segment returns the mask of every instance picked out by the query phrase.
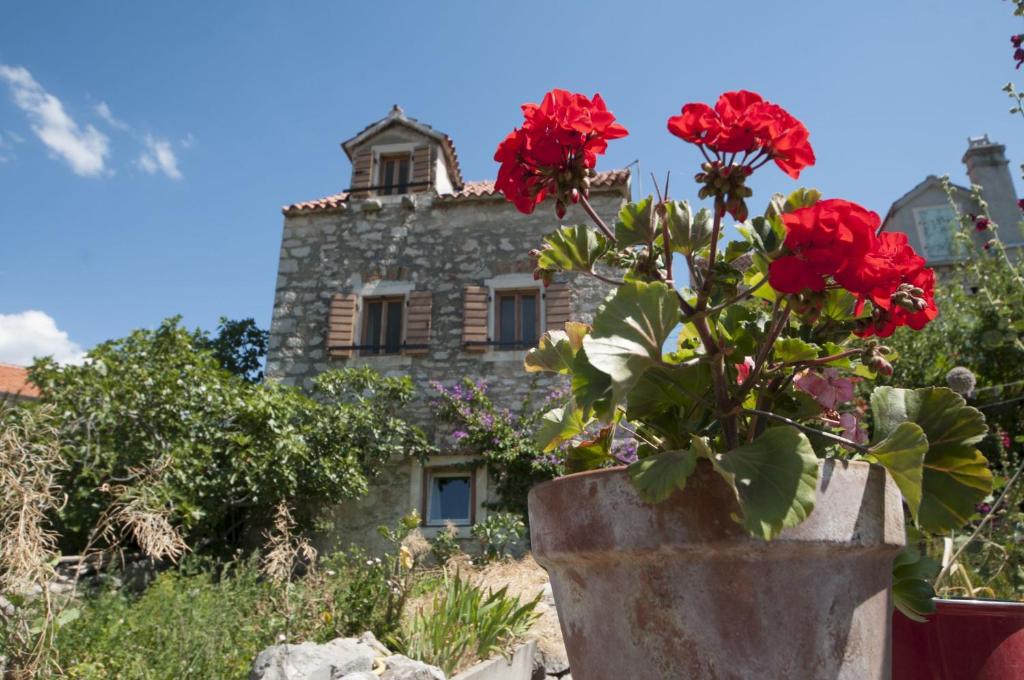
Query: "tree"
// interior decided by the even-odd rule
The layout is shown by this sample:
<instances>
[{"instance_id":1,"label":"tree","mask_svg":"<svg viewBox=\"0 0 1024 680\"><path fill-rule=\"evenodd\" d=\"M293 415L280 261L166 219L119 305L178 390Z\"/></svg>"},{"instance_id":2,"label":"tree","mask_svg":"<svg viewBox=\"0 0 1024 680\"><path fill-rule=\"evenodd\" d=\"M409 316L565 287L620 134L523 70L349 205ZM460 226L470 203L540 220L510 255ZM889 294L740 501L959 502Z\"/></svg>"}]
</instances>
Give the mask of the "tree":
<instances>
[{"instance_id":1,"label":"tree","mask_svg":"<svg viewBox=\"0 0 1024 680\"><path fill-rule=\"evenodd\" d=\"M266 330L260 329L252 318L233 320L221 316L216 335L212 337L201 335L198 339L198 348L210 350L219 362L222 368L250 382L260 382L263 377L263 361L267 353L269 334Z\"/></svg>"},{"instance_id":2,"label":"tree","mask_svg":"<svg viewBox=\"0 0 1024 680\"><path fill-rule=\"evenodd\" d=\"M180 523L192 544L234 542L247 522L267 517L282 499L299 508L321 507L365 494L369 483L393 457L425 454L429 449L422 431L397 416L412 397L413 387L409 378L383 378L367 368L326 372L317 378L312 395L278 383L256 384L225 369L203 334L180 328L177 318L170 318L154 330L136 330L126 337L97 345L82 366L60 366L45 358L31 367L31 380L41 388L41 403L54 405L64 457L69 466L60 481L69 497L60 519L67 550L81 547L113 495L128 504L167 511L174 522ZM315 517L310 509L299 520L309 525Z\"/></svg>"}]
</instances>

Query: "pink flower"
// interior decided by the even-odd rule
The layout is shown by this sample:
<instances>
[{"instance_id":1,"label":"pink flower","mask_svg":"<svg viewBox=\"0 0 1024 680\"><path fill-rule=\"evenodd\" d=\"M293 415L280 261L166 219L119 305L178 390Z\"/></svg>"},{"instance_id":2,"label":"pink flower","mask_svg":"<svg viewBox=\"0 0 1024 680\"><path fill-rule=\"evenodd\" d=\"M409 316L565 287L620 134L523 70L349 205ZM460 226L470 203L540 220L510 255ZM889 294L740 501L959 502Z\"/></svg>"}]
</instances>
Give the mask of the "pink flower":
<instances>
[{"instance_id":1,"label":"pink flower","mask_svg":"<svg viewBox=\"0 0 1024 680\"><path fill-rule=\"evenodd\" d=\"M809 371L804 372L796 378L795 383L798 388L812 395L819 404L826 409L834 409L838 404L850 401L853 397L856 379L839 377L837 369L827 368L820 373Z\"/></svg>"},{"instance_id":2,"label":"pink flower","mask_svg":"<svg viewBox=\"0 0 1024 680\"><path fill-rule=\"evenodd\" d=\"M743 363L738 363L734 365L737 371L737 378L736 380L737 384L742 384L747 380L755 364L753 358L749 356L744 358Z\"/></svg>"},{"instance_id":3,"label":"pink flower","mask_svg":"<svg viewBox=\"0 0 1024 680\"><path fill-rule=\"evenodd\" d=\"M858 418L854 413L844 412L839 416L839 424L843 431L843 436L850 440L860 444L866 444L868 441L868 435L865 429L860 427Z\"/></svg>"}]
</instances>

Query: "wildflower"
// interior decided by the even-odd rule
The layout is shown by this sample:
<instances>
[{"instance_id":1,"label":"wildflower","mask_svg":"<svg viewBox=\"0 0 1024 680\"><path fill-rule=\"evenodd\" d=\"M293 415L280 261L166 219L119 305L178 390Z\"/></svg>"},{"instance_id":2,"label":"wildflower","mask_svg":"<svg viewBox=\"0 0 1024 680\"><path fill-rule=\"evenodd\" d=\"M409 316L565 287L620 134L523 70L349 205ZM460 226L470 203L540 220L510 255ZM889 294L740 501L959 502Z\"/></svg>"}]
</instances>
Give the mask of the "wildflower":
<instances>
[{"instance_id":1,"label":"wildflower","mask_svg":"<svg viewBox=\"0 0 1024 680\"><path fill-rule=\"evenodd\" d=\"M743 362L734 365L737 371L737 378L736 380L737 384L742 384L748 379L751 372L755 365L753 357L746 356Z\"/></svg>"},{"instance_id":2,"label":"wildflower","mask_svg":"<svg viewBox=\"0 0 1024 680\"><path fill-rule=\"evenodd\" d=\"M456 441L460 441L465 438L469 436L468 432L461 430L457 430L451 433L451 437Z\"/></svg>"},{"instance_id":3,"label":"wildflower","mask_svg":"<svg viewBox=\"0 0 1024 680\"><path fill-rule=\"evenodd\" d=\"M988 230L990 227L991 223L989 219L983 216L978 216L974 218L974 225L976 231L981 232Z\"/></svg>"},{"instance_id":4,"label":"wildflower","mask_svg":"<svg viewBox=\"0 0 1024 680\"><path fill-rule=\"evenodd\" d=\"M951 390L963 396L970 396L974 391L976 384L976 377L970 369L962 366L953 367L945 376L947 384Z\"/></svg>"}]
</instances>

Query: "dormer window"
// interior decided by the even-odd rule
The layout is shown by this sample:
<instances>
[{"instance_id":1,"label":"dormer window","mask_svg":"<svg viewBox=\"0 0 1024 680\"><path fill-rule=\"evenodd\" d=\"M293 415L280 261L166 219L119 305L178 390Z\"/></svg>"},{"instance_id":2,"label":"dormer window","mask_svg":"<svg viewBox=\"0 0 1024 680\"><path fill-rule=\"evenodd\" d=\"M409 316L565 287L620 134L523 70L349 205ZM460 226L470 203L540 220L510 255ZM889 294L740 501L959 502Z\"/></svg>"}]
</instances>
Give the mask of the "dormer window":
<instances>
[{"instance_id":1,"label":"dormer window","mask_svg":"<svg viewBox=\"0 0 1024 680\"><path fill-rule=\"evenodd\" d=\"M411 153L401 153L399 154L383 154L379 157L378 166L378 195L400 195L408 192L410 179L411 165Z\"/></svg>"}]
</instances>

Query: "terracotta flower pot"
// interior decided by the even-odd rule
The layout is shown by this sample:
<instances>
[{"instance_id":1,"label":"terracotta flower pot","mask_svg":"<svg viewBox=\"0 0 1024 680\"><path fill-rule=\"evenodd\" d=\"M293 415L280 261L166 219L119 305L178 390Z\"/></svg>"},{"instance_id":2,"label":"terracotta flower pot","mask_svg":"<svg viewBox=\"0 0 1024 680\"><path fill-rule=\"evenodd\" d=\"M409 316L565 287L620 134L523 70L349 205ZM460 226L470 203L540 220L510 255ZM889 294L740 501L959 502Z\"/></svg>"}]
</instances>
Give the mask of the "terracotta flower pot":
<instances>
[{"instance_id":1,"label":"terracotta flower pot","mask_svg":"<svg viewBox=\"0 0 1024 680\"><path fill-rule=\"evenodd\" d=\"M729 516L739 511L734 493L705 461L700 464L684 490L660 505L647 504L638 497L623 467L573 475L536 486L529 495L533 555L549 572L574 680L641 678L648 680L753 680L876 680L890 678L891 566L905 539L900 492L882 468L858 462L844 464L830 461L822 463L816 508L805 522L768 543L752 537Z\"/></svg>"},{"instance_id":2,"label":"terracotta flower pot","mask_svg":"<svg viewBox=\"0 0 1024 680\"><path fill-rule=\"evenodd\" d=\"M977 600L936 600L936 610L925 623L916 623L896 612L893 621L893 680L1010 680L1024 678L1024 603Z\"/></svg>"}]
</instances>

